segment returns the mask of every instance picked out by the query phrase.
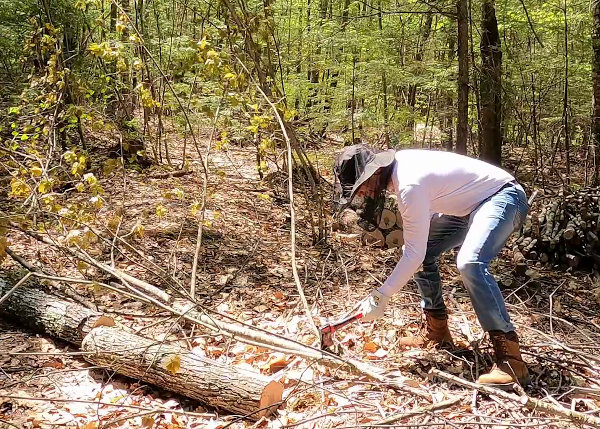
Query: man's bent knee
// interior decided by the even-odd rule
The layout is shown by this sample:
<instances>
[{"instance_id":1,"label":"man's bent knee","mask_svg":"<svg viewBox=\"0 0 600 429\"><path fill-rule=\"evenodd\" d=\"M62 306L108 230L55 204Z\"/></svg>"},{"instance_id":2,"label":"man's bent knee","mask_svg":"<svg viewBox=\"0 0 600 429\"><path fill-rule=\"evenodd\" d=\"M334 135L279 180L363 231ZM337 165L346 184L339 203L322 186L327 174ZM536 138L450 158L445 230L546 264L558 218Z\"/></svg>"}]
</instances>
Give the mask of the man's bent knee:
<instances>
[{"instance_id":1,"label":"man's bent knee","mask_svg":"<svg viewBox=\"0 0 600 429\"><path fill-rule=\"evenodd\" d=\"M482 265L486 265L484 263L476 261L468 260L463 260L462 261L460 257L457 261L457 267L460 273L464 276L471 277L475 275L479 275L481 273Z\"/></svg>"}]
</instances>

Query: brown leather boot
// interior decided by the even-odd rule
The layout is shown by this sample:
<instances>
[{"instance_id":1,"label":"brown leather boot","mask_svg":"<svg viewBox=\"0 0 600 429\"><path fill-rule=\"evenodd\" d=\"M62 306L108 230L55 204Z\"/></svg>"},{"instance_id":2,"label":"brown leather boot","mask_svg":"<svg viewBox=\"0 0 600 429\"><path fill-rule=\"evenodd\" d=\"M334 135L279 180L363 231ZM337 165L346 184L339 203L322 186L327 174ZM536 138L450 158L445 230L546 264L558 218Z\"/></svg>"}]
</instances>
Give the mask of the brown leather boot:
<instances>
[{"instance_id":1,"label":"brown leather boot","mask_svg":"<svg viewBox=\"0 0 600 429\"><path fill-rule=\"evenodd\" d=\"M425 331L416 336L404 337L400 338L398 344L411 347L424 347L433 346L437 348L448 349L450 350L454 348L454 345L451 334L448 327L448 317L445 310L425 310L426 322L425 327Z\"/></svg>"},{"instance_id":2,"label":"brown leather boot","mask_svg":"<svg viewBox=\"0 0 600 429\"><path fill-rule=\"evenodd\" d=\"M481 375L477 381L478 383L502 386L509 386L516 382L522 385L529 383L529 373L520 353L518 335L513 331L506 333L499 331L491 331L489 332L494 351L495 364L489 373Z\"/></svg>"}]
</instances>

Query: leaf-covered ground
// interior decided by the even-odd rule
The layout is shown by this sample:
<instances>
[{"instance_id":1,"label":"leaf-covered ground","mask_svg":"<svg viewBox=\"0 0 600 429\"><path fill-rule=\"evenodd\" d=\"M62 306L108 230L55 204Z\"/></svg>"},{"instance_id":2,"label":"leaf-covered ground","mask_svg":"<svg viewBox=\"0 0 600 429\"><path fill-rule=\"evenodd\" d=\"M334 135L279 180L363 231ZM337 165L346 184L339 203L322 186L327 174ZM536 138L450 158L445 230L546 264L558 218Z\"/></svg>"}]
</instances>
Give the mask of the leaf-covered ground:
<instances>
[{"instance_id":1,"label":"leaf-covered ground","mask_svg":"<svg viewBox=\"0 0 600 429\"><path fill-rule=\"evenodd\" d=\"M429 404L424 399L390 389L359 374L225 339L179 323L164 312L98 287L71 286L123 324L146 337L177 342L198 354L275 377L285 384L284 401L276 416L253 422L215 412L195 402L86 364L73 346L26 331L6 320L0 327L0 427L155 428L282 427L325 428L358 427ZM292 276L290 253L290 222L284 174L276 172L261 182L257 176L253 148L237 147L211 154L207 210L198 270L198 298L202 303L226 315L309 344L317 344L303 310ZM454 265L452 253L445 256L442 265L445 298L450 311L450 326L460 353L399 348L397 341L402 334L417 334L422 324L418 295L412 282L394 297L385 318L375 323L349 325L334 336L341 355L367 361L387 376L430 395L434 402L457 397L461 400L447 409L398 420L397 426L468 427L572 427L572 423L435 379L427 374L433 367L472 381L491 366L490 347L480 328ZM591 276L531 264L526 276L515 275L508 246L492 269L503 285L510 311L519 332L534 383L526 389L530 396L598 417L600 406L600 320L598 288ZM195 160L190 167L191 173L180 177L152 178L169 170L153 167L141 172L130 168L101 179L107 201L91 227L109 240L95 246L95 257L154 284L188 288L196 241L198 208L202 186L200 164ZM316 323L321 324L345 312L386 278L400 256L400 250L384 250L363 246L356 236L331 232L327 242L311 246L310 230L302 192L297 192L298 271ZM11 232L11 249L60 275L99 277L95 269L76 263L54 249ZM123 246L110 250L116 222L119 236L138 250L136 254ZM331 153L312 153L327 180ZM174 144L170 153L175 161L182 148ZM1 269L11 271L15 264L7 259Z\"/></svg>"}]
</instances>

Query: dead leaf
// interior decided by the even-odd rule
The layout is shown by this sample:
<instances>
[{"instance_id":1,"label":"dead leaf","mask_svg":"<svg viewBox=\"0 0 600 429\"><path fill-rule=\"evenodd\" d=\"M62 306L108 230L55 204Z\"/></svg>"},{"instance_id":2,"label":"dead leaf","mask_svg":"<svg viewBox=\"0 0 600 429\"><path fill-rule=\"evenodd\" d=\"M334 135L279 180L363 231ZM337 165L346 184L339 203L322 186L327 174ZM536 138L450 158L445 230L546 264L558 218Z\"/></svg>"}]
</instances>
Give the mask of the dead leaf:
<instances>
[{"instance_id":1,"label":"dead leaf","mask_svg":"<svg viewBox=\"0 0 600 429\"><path fill-rule=\"evenodd\" d=\"M554 313L558 314L561 312L562 308L561 301L561 297L555 297L553 303L553 309Z\"/></svg>"},{"instance_id":2,"label":"dead leaf","mask_svg":"<svg viewBox=\"0 0 600 429\"><path fill-rule=\"evenodd\" d=\"M165 367L170 373L174 375L178 373L180 371L181 359L180 355L173 355L168 358Z\"/></svg>"},{"instance_id":3,"label":"dead leaf","mask_svg":"<svg viewBox=\"0 0 600 429\"><path fill-rule=\"evenodd\" d=\"M274 294L274 298L277 300L282 300L284 299L284 295L283 292L279 291L276 291Z\"/></svg>"},{"instance_id":4,"label":"dead leaf","mask_svg":"<svg viewBox=\"0 0 600 429\"><path fill-rule=\"evenodd\" d=\"M264 364L260 368L264 370L269 370L272 374L279 371L287 366L291 359L287 358L282 354L275 354Z\"/></svg>"},{"instance_id":5,"label":"dead leaf","mask_svg":"<svg viewBox=\"0 0 600 429\"><path fill-rule=\"evenodd\" d=\"M96 420L94 421L90 421L81 427L81 429L97 429L98 427L98 421Z\"/></svg>"},{"instance_id":6,"label":"dead leaf","mask_svg":"<svg viewBox=\"0 0 600 429\"><path fill-rule=\"evenodd\" d=\"M363 349L363 350L371 353L375 353L378 349L379 348L378 345L371 341L364 344Z\"/></svg>"},{"instance_id":7,"label":"dead leaf","mask_svg":"<svg viewBox=\"0 0 600 429\"><path fill-rule=\"evenodd\" d=\"M56 369L62 369L64 368L64 364L60 358L51 358L42 365L44 367L48 367Z\"/></svg>"},{"instance_id":8,"label":"dead leaf","mask_svg":"<svg viewBox=\"0 0 600 429\"><path fill-rule=\"evenodd\" d=\"M100 326L104 326L111 327L115 326L115 322L112 318L102 315L96 321L93 326L93 328L99 327Z\"/></svg>"},{"instance_id":9,"label":"dead leaf","mask_svg":"<svg viewBox=\"0 0 600 429\"><path fill-rule=\"evenodd\" d=\"M146 416L142 418L142 427L147 428L151 428L154 426L155 420L153 417L149 416Z\"/></svg>"},{"instance_id":10,"label":"dead leaf","mask_svg":"<svg viewBox=\"0 0 600 429\"><path fill-rule=\"evenodd\" d=\"M379 348L374 354L376 357L381 358L387 355L388 353L388 351L382 348Z\"/></svg>"},{"instance_id":11,"label":"dead leaf","mask_svg":"<svg viewBox=\"0 0 600 429\"><path fill-rule=\"evenodd\" d=\"M421 387L418 381L408 378L406 378L403 382L404 385L409 386L415 388L419 388Z\"/></svg>"}]
</instances>

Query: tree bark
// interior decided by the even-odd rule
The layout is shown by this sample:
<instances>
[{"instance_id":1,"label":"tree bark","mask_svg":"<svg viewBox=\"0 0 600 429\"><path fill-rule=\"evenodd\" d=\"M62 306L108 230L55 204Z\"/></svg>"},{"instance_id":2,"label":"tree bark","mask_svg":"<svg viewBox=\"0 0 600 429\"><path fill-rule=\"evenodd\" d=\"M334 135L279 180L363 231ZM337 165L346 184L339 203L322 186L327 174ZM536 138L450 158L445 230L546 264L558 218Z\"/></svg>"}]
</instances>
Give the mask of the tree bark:
<instances>
[{"instance_id":1,"label":"tree bark","mask_svg":"<svg viewBox=\"0 0 600 429\"><path fill-rule=\"evenodd\" d=\"M600 184L600 0L593 0L592 5L594 24L592 35L593 58L592 65L593 101L592 124L592 146L594 153L594 171L593 184L596 186Z\"/></svg>"},{"instance_id":2,"label":"tree bark","mask_svg":"<svg viewBox=\"0 0 600 429\"><path fill-rule=\"evenodd\" d=\"M501 67L502 57L501 44L495 12L495 0L484 0L482 4L482 32L480 45L482 61L480 87L481 109L482 147L480 158L496 165L501 165L502 134L501 93Z\"/></svg>"},{"instance_id":3,"label":"tree bark","mask_svg":"<svg viewBox=\"0 0 600 429\"><path fill-rule=\"evenodd\" d=\"M431 34L432 25L433 21L433 14L431 9L427 12L423 26L422 33L422 37L416 48L416 52L414 57L415 61L422 62L423 60L425 47ZM415 109L417 94L418 84L410 84L408 88L408 104L411 109L413 115L411 119L408 124L410 128L414 128L414 119Z\"/></svg>"},{"instance_id":4,"label":"tree bark","mask_svg":"<svg viewBox=\"0 0 600 429\"><path fill-rule=\"evenodd\" d=\"M456 152L462 154L467 154L468 118L469 77L468 37L468 21L467 0L457 0L457 34L458 56L458 96L457 107L458 111L457 118L456 145Z\"/></svg>"},{"instance_id":5,"label":"tree bark","mask_svg":"<svg viewBox=\"0 0 600 429\"><path fill-rule=\"evenodd\" d=\"M45 333L50 336L79 346L82 342L84 337L98 324L110 324L111 319L87 308L79 304L60 299L41 290L26 285L13 292L7 300L0 307L0 315L10 321L29 328L37 332ZM0 278L0 297L11 289L14 282L10 277Z\"/></svg>"},{"instance_id":6,"label":"tree bark","mask_svg":"<svg viewBox=\"0 0 600 429\"><path fill-rule=\"evenodd\" d=\"M254 420L274 411L282 400L283 385L261 374L227 365L208 359L177 346L165 344L144 338L117 328L101 326L93 330L85 338L82 344L82 350L90 353L83 356L87 361L99 366L111 369L129 377L141 379L160 387L186 396L218 409L246 416Z\"/></svg>"}]
</instances>

